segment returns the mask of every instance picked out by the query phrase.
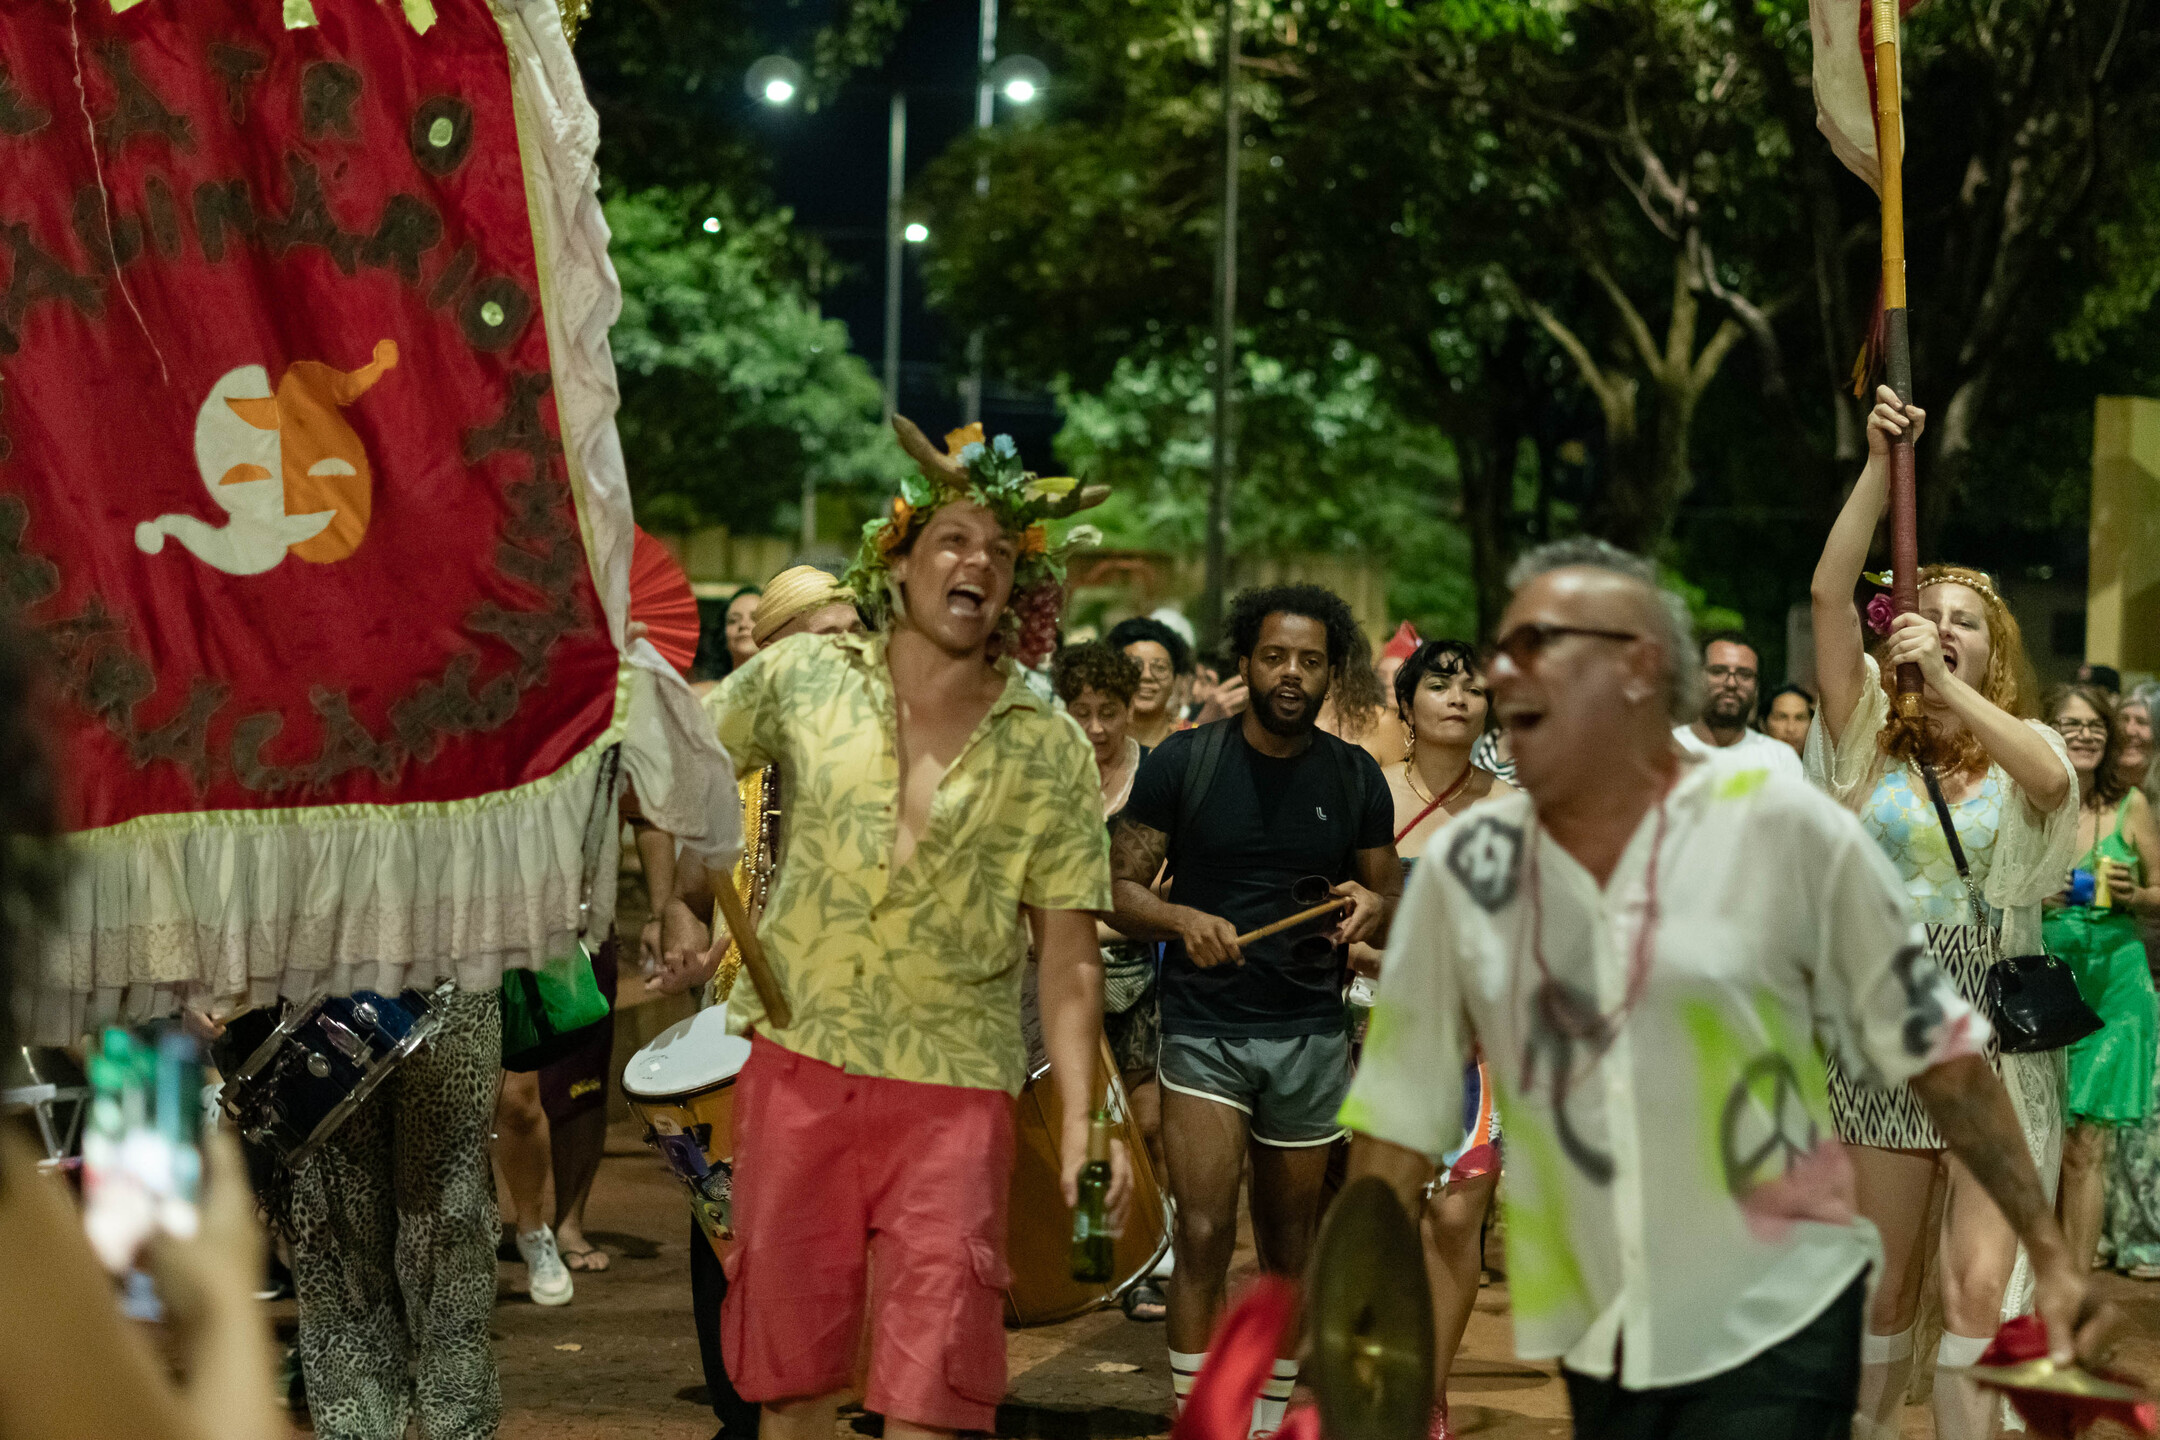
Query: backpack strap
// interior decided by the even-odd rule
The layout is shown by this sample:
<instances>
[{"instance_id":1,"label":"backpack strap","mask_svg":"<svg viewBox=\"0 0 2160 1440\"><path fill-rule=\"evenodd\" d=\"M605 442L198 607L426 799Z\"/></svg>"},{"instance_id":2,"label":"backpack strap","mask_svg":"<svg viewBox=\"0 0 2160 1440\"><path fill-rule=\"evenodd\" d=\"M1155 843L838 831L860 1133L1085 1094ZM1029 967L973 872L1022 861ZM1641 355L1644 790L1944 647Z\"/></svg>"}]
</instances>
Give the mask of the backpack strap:
<instances>
[{"instance_id":1,"label":"backpack strap","mask_svg":"<svg viewBox=\"0 0 2160 1440\"><path fill-rule=\"evenodd\" d=\"M1181 782L1177 828L1169 838L1168 852L1172 871L1177 870L1176 857L1181 837L1191 832L1222 764L1228 745L1231 725L1242 724L1242 716L1233 716L1195 728L1193 740L1187 751L1187 760Z\"/></svg>"},{"instance_id":2,"label":"backpack strap","mask_svg":"<svg viewBox=\"0 0 2160 1440\"><path fill-rule=\"evenodd\" d=\"M1177 855L1181 836L1191 832L1220 769L1229 745L1232 726L1242 725L1242 716L1233 716L1195 728L1181 782L1177 829L1169 836L1168 857L1173 874L1177 869ZM1337 775L1340 792L1349 806L1349 819L1354 843L1356 826L1367 801L1367 776L1358 761L1358 748L1327 732L1315 730L1314 743L1328 747Z\"/></svg>"},{"instance_id":3,"label":"backpack strap","mask_svg":"<svg viewBox=\"0 0 2160 1440\"><path fill-rule=\"evenodd\" d=\"M1315 729L1315 743L1329 744L1335 764L1341 793L1349 806L1348 818L1354 854L1357 828L1363 813L1367 797L1365 773L1358 760L1361 748L1327 732Z\"/></svg>"}]
</instances>

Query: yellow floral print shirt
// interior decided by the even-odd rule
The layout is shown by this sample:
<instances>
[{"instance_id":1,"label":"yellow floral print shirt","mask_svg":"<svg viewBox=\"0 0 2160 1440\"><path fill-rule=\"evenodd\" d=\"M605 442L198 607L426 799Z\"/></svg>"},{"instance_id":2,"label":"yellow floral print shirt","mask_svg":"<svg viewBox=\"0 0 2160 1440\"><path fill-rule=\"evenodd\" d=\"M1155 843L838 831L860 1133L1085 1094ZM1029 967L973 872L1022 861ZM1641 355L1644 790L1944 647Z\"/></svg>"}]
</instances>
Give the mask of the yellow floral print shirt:
<instances>
[{"instance_id":1,"label":"yellow floral print shirt","mask_svg":"<svg viewBox=\"0 0 2160 1440\"><path fill-rule=\"evenodd\" d=\"M1022 906L1104 912L1112 908L1108 847L1092 750L1071 718L1033 694L1011 661L1000 661L1007 685L941 781L919 844L899 874L890 874L899 798L893 687L882 636L795 636L759 652L706 698L720 738L741 774L778 763L786 809L777 873L758 932L795 1015L790 1029L764 1033L785 1047L860 1075L1017 1092L1026 1078L1019 1001L1029 933Z\"/></svg>"}]
</instances>

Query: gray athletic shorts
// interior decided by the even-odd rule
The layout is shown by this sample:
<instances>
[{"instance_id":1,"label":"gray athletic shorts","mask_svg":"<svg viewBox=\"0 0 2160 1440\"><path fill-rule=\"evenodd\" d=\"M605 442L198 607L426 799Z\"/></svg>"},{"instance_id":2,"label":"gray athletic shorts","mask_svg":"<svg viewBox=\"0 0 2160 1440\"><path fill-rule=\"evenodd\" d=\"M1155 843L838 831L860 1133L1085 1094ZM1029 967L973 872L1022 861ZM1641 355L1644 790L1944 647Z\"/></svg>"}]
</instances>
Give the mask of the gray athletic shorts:
<instances>
[{"instance_id":1,"label":"gray athletic shorts","mask_svg":"<svg viewBox=\"0 0 2160 1440\"><path fill-rule=\"evenodd\" d=\"M1345 1133L1335 1119L1352 1080L1350 1042L1345 1032L1338 1031L1280 1038L1239 1038L1165 1034L1161 1040L1159 1078L1165 1089L1233 1106L1250 1117L1252 1137L1261 1143L1286 1149L1326 1145Z\"/></svg>"}]
</instances>

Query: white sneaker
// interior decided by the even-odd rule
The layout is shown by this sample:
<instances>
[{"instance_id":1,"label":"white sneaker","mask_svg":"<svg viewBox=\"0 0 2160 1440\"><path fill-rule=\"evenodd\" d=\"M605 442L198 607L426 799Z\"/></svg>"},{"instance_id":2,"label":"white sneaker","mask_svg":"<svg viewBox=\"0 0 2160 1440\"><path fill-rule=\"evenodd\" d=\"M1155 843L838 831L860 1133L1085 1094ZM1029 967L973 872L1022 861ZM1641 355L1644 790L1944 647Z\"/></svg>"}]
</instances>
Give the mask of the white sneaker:
<instances>
[{"instance_id":1,"label":"white sneaker","mask_svg":"<svg viewBox=\"0 0 2160 1440\"><path fill-rule=\"evenodd\" d=\"M560 1306L570 1302L574 1293L574 1283L571 1274L561 1258L551 1228L543 1227L536 1232L520 1233L516 1236L516 1245L528 1268L530 1296L534 1303L543 1306Z\"/></svg>"}]
</instances>

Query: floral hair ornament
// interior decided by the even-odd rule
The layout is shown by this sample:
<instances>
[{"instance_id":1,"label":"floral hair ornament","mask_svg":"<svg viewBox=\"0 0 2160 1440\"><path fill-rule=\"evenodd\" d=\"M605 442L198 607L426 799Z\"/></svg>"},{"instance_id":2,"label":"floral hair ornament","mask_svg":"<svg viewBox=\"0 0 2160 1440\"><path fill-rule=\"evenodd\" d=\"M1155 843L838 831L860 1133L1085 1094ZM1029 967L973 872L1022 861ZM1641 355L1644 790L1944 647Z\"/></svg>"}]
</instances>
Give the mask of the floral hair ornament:
<instances>
[{"instance_id":1,"label":"floral hair ornament","mask_svg":"<svg viewBox=\"0 0 2160 1440\"><path fill-rule=\"evenodd\" d=\"M1863 610L1863 620L1868 630L1879 636L1887 636L1896 615L1894 601L1889 593L1878 593L1869 600ZM1862 571L1861 579L1885 592L1889 590L1893 582L1892 571L1884 570L1879 572Z\"/></svg>"},{"instance_id":2,"label":"floral hair ornament","mask_svg":"<svg viewBox=\"0 0 2160 1440\"><path fill-rule=\"evenodd\" d=\"M865 523L858 553L841 581L884 624L900 604L890 570L891 557L906 550L932 514L948 503L971 502L987 509L1019 544L1011 597L990 645L991 657L1007 653L1029 668L1041 665L1055 647L1058 621L1063 609L1066 568L1072 553L1100 544L1101 533L1089 525L1076 525L1054 540L1048 526L1106 500L1110 488L1065 477L1040 477L1023 469L1015 442L1006 434L987 441L979 422L949 432L942 453L907 417L895 415L892 422L901 446L914 461L920 474L907 477L884 515Z\"/></svg>"}]
</instances>

